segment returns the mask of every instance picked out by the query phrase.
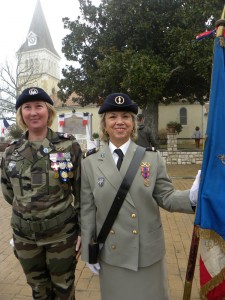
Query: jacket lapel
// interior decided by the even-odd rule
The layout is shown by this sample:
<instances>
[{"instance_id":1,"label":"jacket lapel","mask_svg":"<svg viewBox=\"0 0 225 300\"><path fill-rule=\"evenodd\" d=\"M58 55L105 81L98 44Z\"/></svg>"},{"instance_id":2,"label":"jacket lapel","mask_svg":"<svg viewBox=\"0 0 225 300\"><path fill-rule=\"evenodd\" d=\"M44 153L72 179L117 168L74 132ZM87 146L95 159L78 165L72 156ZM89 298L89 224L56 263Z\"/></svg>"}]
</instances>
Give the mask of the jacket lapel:
<instances>
[{"instance_id":1,"label":"jacket lapel","mask_svg":"<svg viewBox=\"0 0 225 300\"><path fill-rule=\"evenodd\" d=\"M124 177L132 159L137 146L134 142L131 142L128 149L123 161L120 171L117 168L109 148L107 144L100 149L98 158L99 162L99 163L98 167L105 177L118 192L118 190ZM128 191L125 201L128 201L134 207L134 203ZM112 176L112 172L114 173Z\"/></svg>"}]
</instances>

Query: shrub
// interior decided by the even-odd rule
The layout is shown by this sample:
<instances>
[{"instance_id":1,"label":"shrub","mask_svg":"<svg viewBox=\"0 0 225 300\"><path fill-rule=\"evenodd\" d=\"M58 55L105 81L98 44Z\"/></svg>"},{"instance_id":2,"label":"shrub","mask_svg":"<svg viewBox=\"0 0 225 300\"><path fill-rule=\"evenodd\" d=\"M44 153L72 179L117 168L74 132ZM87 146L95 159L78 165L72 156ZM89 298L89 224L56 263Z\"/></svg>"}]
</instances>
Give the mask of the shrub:
<instances>
[{"instance_id":1,"label":"shrub","mask_svg":"<svg viewBox=\"0 0 225 300\"><path fill-rule=\"evenodd\" d=\"M92 134L93 139L98 139L99 138L99 134L95 132Z\"/></svg>"},{"instance_id":2,"label":"shrub","mask_svg":"<svg viewBox=\"0 0 225 300\"><path fill-rule=\"evenodd\" d=\"M23 132L21 128L15 123L9 126L11 127L8 127L7 132L7 138L12 139L19 139L21 136Z\"/></svg>"},{"instance_id":3,"label":"shrub","mask_svg":"<svg viewBox=\"0 0 225 300\"><path fill-rule=\"evenodd\" d=\"M182 126L179 122L173 121L171 121L167 123L167 128L174 128L174 131L178 134L182 131L183 127Z\"/></svg>"}]
</instances>

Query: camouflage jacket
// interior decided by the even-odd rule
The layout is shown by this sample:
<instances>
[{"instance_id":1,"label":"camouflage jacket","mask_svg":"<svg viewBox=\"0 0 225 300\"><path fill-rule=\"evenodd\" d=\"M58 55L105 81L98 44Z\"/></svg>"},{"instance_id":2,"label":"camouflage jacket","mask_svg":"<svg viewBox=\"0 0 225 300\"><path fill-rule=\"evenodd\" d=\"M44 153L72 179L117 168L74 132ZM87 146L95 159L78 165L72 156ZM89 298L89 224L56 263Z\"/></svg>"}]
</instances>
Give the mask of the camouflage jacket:
<instances>
[{"instance_id":1,"label":"camouflage jacket","mask_svg":"<svg viewBox=\"0 0 225 300\"><path fill-rule=\"evenodd\" d=\"M82 153L79 145L75 138L71 135L54 132L49 128L47 136L36 150L34 145L26 139L27 132L17 141L7 147L3 155L1 166L1 176L2 190L5 200L13 206L13 213L25 219L33 220L37 220L45 218L50 218L62 212L73 202L79 218L80 182L80 164Z\"/></svg>"},{"instance_id":2,"label":"camouflage jacket","mask_svg":"<svg viewBox=\"0 0 225 300\"><path fill-rule=\"evenodd\" d=\"M138 131L137 129L138 137L137 142L136 142L139 146L146 147L157 147L157 144L155 138L154 138L151 130L150 127L146 126L141 124L142 125L138 125Z\"/></svg>"}]
</instances>

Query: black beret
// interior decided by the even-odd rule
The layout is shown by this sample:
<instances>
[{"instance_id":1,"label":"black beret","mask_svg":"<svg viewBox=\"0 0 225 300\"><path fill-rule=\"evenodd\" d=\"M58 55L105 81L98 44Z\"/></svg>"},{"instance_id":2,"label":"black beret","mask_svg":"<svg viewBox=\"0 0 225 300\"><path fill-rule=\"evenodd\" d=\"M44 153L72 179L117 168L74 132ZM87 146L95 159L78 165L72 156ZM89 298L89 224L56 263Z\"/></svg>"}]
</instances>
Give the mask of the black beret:
<instances>
[{"instance_id":1,"label":"black beret","mask_svg":"<svg viewBox=\"0 0 225 300\"><path fill-rule=\"evenodd\" d=\"M107 96L104 102L99 109L98 113L101 114L110 111L127 111L132 112L136 115L138 111L138 107L137 103L133 102L132 101L128 95L123 93L114 93Z\"/></svg>"},{"instance_id":2,"label":"black beret","mask_svg":"<svg viewBox=\"0 0 225 300\"><path fill-rule=\"evenodd\" d=\"M38 100L46 102L52 105L53 105L53 101L52 100L49 96L43 89L36 87L31 87L24 90L23 91L21 95L17 98L16 105L16 110L23 104L30 101Z\"/></svg>"}]
</instances>

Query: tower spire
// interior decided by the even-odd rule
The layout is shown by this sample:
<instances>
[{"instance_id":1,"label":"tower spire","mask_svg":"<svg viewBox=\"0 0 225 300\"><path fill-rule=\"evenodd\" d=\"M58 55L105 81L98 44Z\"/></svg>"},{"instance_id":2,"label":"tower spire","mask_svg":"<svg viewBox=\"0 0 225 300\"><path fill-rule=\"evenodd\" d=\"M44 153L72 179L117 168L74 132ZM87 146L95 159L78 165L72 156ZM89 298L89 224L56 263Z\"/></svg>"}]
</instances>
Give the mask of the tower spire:
<instances>
[{"instance_id":1,"label":"tower spire","mask_svg":"<svg viewBox=\"0 0 225 300\"><path fill-rule=\"evenodd\" d=\"M18 52L23 52L42 49L46 49L53 53L57 56L60 57L56 50L55 50L51 36L49 30L44 14L41 4L40 0L37 0L35 9L33 15L33 16L28 33L25 43L21 46Z\"/></svg>"}]
</instances>

